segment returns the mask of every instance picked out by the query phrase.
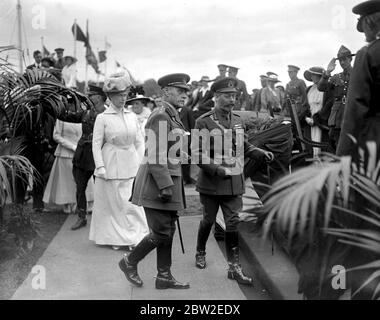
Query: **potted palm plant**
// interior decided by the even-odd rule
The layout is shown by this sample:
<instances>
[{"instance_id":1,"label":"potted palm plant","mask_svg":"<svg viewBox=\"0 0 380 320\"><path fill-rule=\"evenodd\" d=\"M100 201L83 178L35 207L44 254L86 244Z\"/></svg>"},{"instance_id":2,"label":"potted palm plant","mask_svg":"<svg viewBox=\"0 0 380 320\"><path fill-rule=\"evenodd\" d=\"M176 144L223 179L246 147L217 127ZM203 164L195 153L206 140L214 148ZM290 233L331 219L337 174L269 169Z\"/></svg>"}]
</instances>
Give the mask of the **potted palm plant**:
<instances>
[{"instance_id":1,"label":"potted palm plant","mask_svg":"<svg viewBox=\"0 0 380 320\"><path fill-rule=\"evenodd\" d=\"M295 263L300 274L299 285L299 292L309 299L338 299L346 289L351 289L351 298L379 299L380 295L380 166L375 143L367 142L366 150L359 149L360 160L355 161L350 157L340 158L330 154L323 155L320 162L299 170L281 179L273 185L263 199L264 205L263 212L265 216L264 233L265 237L272 232L280 232L287 239L287 250ZM348 285L338 288L332 287L332 282L334 266L342 266L347 272Z\"/></svg>"}]
</instances>

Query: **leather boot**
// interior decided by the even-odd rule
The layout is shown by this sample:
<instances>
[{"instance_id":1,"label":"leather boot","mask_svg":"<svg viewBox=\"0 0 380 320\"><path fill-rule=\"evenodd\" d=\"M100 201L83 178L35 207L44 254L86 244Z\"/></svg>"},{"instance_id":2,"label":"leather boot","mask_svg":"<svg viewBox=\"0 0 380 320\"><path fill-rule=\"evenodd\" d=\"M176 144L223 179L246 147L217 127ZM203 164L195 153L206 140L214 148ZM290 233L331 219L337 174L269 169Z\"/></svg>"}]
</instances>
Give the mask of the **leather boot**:
<instances>
[{"instance_id":1,"label":"leather boot","mask_svg":"<svg viewBox=\"0 0 380 320\"><path fill-rule=\"evenodd\" d=\"M240 284L253 286L253 280L251 277L247 276L244 274L241 266L239 263L239 249L240 248L236 247L232 249L234 257L233 260L228 262L229 263L228 278L234 280L235 280Z\"/></svg>"},{"instance_id":2,"label":"leather boot","mask_svg":"<svg viewBox=\"0 0 380 320\"><path fill-rule=\"evenodd\" d=\"M196 259L195 266L200 269L205 269L206 267L206 252L204 251L197 251L195 257Z\"/></svg>"},{"instance_id":3,"label":"leather boot","mask_svg":"<svg viewBox=\"0 0 380 320\"><path fill-rule=\"evenodd\" d=\"M210 233L211 232L212 224L208 224L201 220L199 225L197 239L197 245L196 247L197 251L204 252L206 248L206 244Z\"/></svg>"},{"instance_id":4,"label":"leather boot","mask_svg":"<svg viewBox=\"0 0 380 320\"><path fill-rule=\"evenodd\" d=\"M86 226L87 222L86 217L86 211L82 210L77 208L76 211L78 218L76 222L71 228L71 230L76 230Z\"/></svg>"},{"instance_id":5,"label":"leather boot","mask_svg":"<svg viewBox=\"0 0 380 320\"><path fill-rule=\"evenodd\" d=\"M169 268L165 268L167 269L159 269L158 272L155 283L156 289L188 289L190 288L190 284L188 282L184 283L179 282L173 277Z\"/></svg>"},{"instance_id":6,"label":"leather boot","mask_svg":"<svg viewBox=\"0 0 380 320\"><path fill-rule=\"evenodd\" d=\"M137 268L137 264L135 265L131 264L128 259L128 254L124 254L123 259L119 261L119 266L120 268L124 273L128 281L135 285L135 286L140 287L143 285L143 281L141 279L138 274Z\"/></svg>"},{"instance_id":7,"label":"leather boot","mask_svg":"<svg viewBox=\"0 0 380 320\"><path fill-rule=\"evenodd\" d=\"M120 260L119 265L120 268L124 273L128 281L137 286L142 287L143 283L139 276L137 272L137 266L138 262L144 258L147 254L157 247L157 241L151 238L151 235L147 235L129 254L124 254L123 260Z\"/></svg>"}]
</instances>

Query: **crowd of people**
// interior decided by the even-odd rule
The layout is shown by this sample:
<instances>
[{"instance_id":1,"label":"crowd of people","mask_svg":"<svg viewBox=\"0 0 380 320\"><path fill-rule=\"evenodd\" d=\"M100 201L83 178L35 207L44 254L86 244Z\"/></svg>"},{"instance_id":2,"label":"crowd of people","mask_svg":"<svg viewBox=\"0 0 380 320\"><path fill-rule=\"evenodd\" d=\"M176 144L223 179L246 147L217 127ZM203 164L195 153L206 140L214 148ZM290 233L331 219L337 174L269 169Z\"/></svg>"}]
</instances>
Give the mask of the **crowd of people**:
<instances>
[{"instance_id":1,"label":"crowd of people","mask_svg":"<svg viewBox=\"0 0 380 320\"><path fill-rule=\"evenodd\" d=\"M228 277L244 284L252 284L253 279L244 274L239 263L239 248L237 228L244 190L243 169L236 175L228 164L237 153L236 138L229 155L223 156L222 163L198 163L199 171L198 176L192 176L191 165L157 161L161 157L168 159L168 154L175 141L170 141L159 129L159 122L164 123L170 130L177 129L184 135L190 134L193 129L220 130L222 136L229 130L244 129L244 121L231 110L251 111L260 116L295 119L300 123L302 134L315 142L327 142L329 151L339 155L352 154L352 141L347 140L350 133L360 141L372 137L379 145L378 124L380 82L379 59L380 5L377 0L377 6L359 6L355 12L361 15L357 29L365 34L370 45L359 51L354 69L351 64L355 55L343 45L326 69L313 65L302 74L310 86L297 76L301 68L294 65L288 65L289 82L286 87L275 85L280 82L276 73L270 71L260 77L262 88L253 90L253 95L248 94L245 82L237 78L239 68L222 64L218 65L219 75L213 79L205 76L189 85L190 78L187 74L179 73L163 76L157 81L163 93L154 99L143 94L129 95L132 85L130 79L121 73L106 77L103 86L89 84L87 95L92 107L72 111L69 104L64 112L60 113L48 140L56 142L55 159L45 188L33 187L34 208L43 211L44 203L62 205L66 213L75 212L79 218L71 229L76 230L87 226L87 213L92 212L89 239L100 245L108 245L117 250L125 248L129 251L118 264L128 280L138 286L144 285L137 272L137 264L152 250L157 249L157 268L156 289L187 289L190 284L177 281L172 275L170 269L172 261L171 250L179 211L185 208L184 184L196 184L204 210L197 237L195 266L201 269L206 268L206 242L220 206L226 223L225 243L229 267ZM76 88L76 59L70 56L63 57L63 49L57 48L57 59L42 57L39 51L34 52L35 63L27 69L42 68L48 69L68 87ZM260 161L273 161L273 154L244 142L244 156ZM191 158L200 154L211 158L215 156L213 144L208 151L199 145L193 143L183 149ZM144 133L150 130L154 132L157 140L144 140ZM333 74L337 60L343 69L341 73ZM41 155L39 153L36 166L41 170ZM321 150L314 147L313 154L317 158ZM160 149L162 139L166 141L165 150ZM44 128L37 128L34 136L39 135ZM156 152L148 152L156 148Z\"/></svg>"}]
</instances>

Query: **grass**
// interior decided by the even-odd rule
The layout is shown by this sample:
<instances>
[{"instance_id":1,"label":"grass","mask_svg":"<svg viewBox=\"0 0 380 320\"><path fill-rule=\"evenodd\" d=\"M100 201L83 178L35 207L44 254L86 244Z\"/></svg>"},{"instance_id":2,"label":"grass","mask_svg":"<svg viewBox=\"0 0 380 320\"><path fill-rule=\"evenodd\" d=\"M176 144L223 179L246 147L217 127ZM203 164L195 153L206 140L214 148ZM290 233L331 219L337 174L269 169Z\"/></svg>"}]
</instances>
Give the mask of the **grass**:
<instances>
[{"instance_id":1,"label":"grass","mask_svg":"<svg viewBox=\"0 0 380 320\"><path fill-rule=\"evenodd\" d=\"M0 247L0 300L10 299L18 288L29 274L32 268L37 262L42 255L49 244L59 230L66 219L68 215L58 211L51 211L53 212L33 214L33 218L38 222L40 237L35 238L34 246L32 250L26 254L22 255L17 254L18 250L11 238L7 247L3 246ZM6 207L5 209L5 219L7 214Z\"/></svg>"}]
</instances>

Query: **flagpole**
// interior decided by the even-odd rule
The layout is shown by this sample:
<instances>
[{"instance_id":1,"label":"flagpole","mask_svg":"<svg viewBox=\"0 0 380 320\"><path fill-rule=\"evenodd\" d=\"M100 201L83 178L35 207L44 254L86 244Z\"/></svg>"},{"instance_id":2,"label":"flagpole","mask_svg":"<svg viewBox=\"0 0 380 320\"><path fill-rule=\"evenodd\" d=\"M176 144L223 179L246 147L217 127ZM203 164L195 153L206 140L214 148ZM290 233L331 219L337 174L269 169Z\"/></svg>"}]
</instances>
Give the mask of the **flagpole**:
<instances>
[{"instance_id":1,"label":"flagpole","mask_svg":"<svg viewBox=\"0 0 380 320\"><path fill-rule=\"evenodd\" d=\"M44 43L43 39L44 39L42 35L41 37L41 46L42 50L41 51L44 57L45 57L45 55L44 52L45 54L44 49Z\"/></svg>"},{"instance_id":2,"label":"flagpole","mask_svg":"<svg viewBox=\"0 0 380 320\"><path fill-rule=\"evenodd\" d=\"M75 18L74 23L74 58L78 58L76 57L77 55L76 45L77 35L77 21Z\"/></svg>"},{"instance_id":3,"label":"flagpole","mask_svg":"<svg viewBox=\"0 0 380 320\"><path fill-rule=\"evenodd\" d=\"M22 41L22 14L21 10L22 10L20 2L20 0L18 0L16 8L17 8L17 13L18 31L18 40L19 58L19 65L20 73L24 72L23 71L23 60Z\"/></svg>"}]
</instances>

